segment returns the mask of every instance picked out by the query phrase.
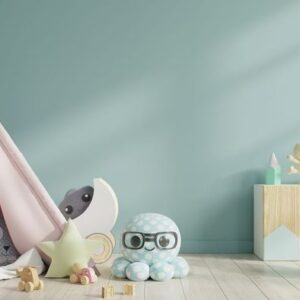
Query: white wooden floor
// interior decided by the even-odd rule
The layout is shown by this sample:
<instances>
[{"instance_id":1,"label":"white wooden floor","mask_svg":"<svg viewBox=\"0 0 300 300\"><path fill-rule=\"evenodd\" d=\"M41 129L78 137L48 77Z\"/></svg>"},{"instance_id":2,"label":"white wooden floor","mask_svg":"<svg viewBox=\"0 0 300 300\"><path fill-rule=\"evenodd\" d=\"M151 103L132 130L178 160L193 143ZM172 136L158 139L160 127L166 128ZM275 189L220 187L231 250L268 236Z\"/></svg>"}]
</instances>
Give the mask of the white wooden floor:
<instances>
[{"instance_id":1,"label":"white wooden floor","mask_svg":"<svg viewBox=\"0 0 300 300\"><path fill-rule=\"evenodd\" d=\"M185 300L189 299L193 300L208 299L249 299L253 300L266 299L282 299L286 300L295 299L300 299L300 262L262 262L252 255L185 255L191 267L191 271L188 277L181 280L175 279L165 282L159 282L149 281L136 283L137 292L135 297L126 296L122 296L122 286L126 281L117 280L111 277L109 267L111 262L103 266L98 266L102 274L97 283L86 286L76 285L68 283L67 279L44 279L45 287L43 291L35 291L29 294L17 291L17 287L18 279L9 280L0 282L0 299L78 299L100 299L100 292L101 286L108 283L113 284L117 293L111 300L122 299L137 299L158 300L162 299L171 300Z\"/></svg>"}]
</instances>

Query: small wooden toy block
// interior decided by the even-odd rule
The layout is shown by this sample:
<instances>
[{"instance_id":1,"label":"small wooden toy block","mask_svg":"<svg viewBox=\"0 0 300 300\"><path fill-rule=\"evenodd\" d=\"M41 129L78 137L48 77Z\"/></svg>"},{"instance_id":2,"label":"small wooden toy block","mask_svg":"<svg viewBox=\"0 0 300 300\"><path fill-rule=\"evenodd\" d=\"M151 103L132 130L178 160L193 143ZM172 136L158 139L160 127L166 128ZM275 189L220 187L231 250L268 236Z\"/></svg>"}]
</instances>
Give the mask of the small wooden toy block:
<instances>
[{"instance_id":1,"label":"small wooden toy block","mask_svg":"<svg viewBox=\"0 0 300 300\"><path fill-rule=\"evenodd\" d=\"M135 296L135 285L133 284L125 284L123 287L123 294L129 296Z\"/></svg>"},{"instance_id":2,"label":"small wooden toy block","mask_svg":"<svg viewBox=\"0 0 300 300\"><path fill-rule=\"evenodd\" d=\"M38 274L37 269L34 267L27 266L27 267L17 269L17 275L20 276L21 281L20 279L18 286L18 290L23 291L30 292L34 290L39 290L43 289L44 286L43 281L40 280Z\"/></svg>"},{"instance_id":3,"label":"small wooden toy block","mask_svg":"<svg viewBox=\"0 0 300 300\"><path fill-rule=\"evenodd\" d=\"M113 286L109 286L105 287L103 285L102 290L102 298L109 298L114 296L114 288Z\"/></svg>"}]
</instances>

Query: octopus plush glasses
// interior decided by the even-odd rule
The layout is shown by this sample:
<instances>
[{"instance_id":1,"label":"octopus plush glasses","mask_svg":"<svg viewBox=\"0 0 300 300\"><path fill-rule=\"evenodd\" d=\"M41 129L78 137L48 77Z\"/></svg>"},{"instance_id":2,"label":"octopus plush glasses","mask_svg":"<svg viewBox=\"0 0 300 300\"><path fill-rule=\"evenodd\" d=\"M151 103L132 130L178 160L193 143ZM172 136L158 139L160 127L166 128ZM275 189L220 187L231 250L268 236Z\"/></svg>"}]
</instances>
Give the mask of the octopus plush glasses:
<instances>
[{"instance_id":1,"label":"octopus plush glasses","mask_svg":"<svg viewBox=\"0 0 300 300\"><path fill-rule=\"evenodd\" d=\"M173 231L168 232L148 233L136 232L132 231L128 231L128 232L123 233L122 242L124 247L128 249L135 250L144 248L145 242L154 242L155 245L158 249L163 250L170 250L176 248L178 241L178 237L176 232L171 232ZM156 247L149 248L145 247L145 250L150 251L154 250L155 248Z\"/></svg>"}]
</instances>

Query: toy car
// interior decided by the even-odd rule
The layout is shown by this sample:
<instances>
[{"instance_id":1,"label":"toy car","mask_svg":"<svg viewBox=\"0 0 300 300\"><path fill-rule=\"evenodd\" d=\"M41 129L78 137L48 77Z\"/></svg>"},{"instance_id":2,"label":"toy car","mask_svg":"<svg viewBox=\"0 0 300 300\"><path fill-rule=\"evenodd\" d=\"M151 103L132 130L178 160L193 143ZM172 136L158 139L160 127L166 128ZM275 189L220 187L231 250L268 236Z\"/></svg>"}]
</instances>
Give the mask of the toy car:
<instances>
[{"instance_id":1,"label":"toy car","mask_svg":"<svg viewBox=\"0 0 300 300\"><path fill-rule=\"evenodd\" d=\"M73 272L70 276L70 282L73 283L79 283L79 282L83 285L87 285L87 284L96 282L98 278L97 277L93 268L88 267L84 267L74 272L75 267L74 269L73 267Z\"/></svg>"},{"instance_id":2,"label":"toy car","mask_svg":"<svg viewBox=\"0 0 300 300\"><path fill-rule=\"evenodd\" d=\"M30 292L34 290L39 290L43 289L44 286L43 281L40 280L37 271L38 270L34 267L23 267L25 268L21 268L17 269L17 275L20 276L21 281L20 279L18 286L18 290L23 291Z\"/></svg>"}]
</instances>

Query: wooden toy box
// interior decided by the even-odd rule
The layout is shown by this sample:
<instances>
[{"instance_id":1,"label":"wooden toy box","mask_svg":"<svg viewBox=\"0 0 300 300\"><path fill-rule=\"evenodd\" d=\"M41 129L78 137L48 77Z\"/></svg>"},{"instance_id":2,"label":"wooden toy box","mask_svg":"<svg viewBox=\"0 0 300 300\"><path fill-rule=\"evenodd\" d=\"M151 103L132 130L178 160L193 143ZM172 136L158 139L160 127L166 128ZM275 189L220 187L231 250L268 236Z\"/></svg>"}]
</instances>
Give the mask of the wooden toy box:
<instances>
[{"instance_id":1,"label":"wooden toy box","mask_svg":"<svg viewBox=\"0 0 300 300\"><path fill-rule=\"evenodd\" d=\"M263 260L300 260L300 185L297 184L293 185L254 185L254 253Z\"/></svg>"}]
</instances>

